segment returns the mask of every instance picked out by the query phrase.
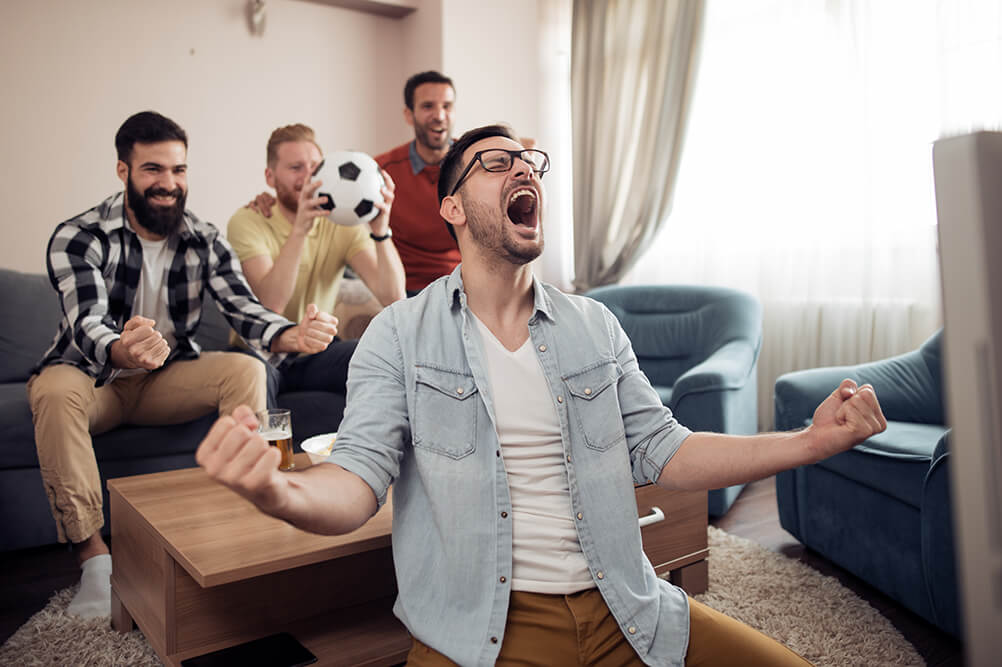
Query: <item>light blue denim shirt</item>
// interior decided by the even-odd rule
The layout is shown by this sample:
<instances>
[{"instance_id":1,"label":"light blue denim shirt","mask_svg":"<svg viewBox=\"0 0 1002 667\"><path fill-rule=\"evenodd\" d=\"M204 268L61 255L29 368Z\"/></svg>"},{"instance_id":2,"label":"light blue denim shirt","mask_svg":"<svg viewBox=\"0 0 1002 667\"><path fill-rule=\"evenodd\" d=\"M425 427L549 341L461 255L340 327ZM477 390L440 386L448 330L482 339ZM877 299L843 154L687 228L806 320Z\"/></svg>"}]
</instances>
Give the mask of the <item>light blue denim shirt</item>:
<instances>
[{"instance_id":1,"label":"light blue denim shirt","mask_svg":"<svg viewBox=\"0 0 1002 667\"><path fill-rule=\"evenodd\" d=\"M381 505L393 483L394 509L392 543L399 594L393 611L415 637L461 665L493 665L499 653L505 628L512 575L511 504L480 336L463 292L461 265L414 297L394 303L373 319L356 349L349 370L347 407L330 460L357 474L370 485ZM677 422L639 369L632 347L615 317L597 301L567 294L534 279L534 311L527 324L560 420L567 478L580 544L597 587L625 635L645 663L652 665L683 665L688 639L688 602L684 591L657 577L642 548L633 483L653 482L690 432Z\"/></svg>"}]
</instances>

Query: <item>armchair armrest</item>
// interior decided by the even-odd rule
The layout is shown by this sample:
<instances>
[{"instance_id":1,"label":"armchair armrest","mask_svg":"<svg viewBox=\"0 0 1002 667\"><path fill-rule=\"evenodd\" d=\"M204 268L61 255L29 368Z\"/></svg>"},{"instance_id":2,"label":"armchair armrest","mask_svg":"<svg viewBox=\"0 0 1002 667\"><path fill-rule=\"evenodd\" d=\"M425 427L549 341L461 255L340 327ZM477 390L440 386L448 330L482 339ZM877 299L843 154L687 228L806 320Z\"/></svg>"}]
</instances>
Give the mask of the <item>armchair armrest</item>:
<instances>
[{"instance_id":1,"label":"armchair armrest","mask_svg":"<svg viewBox=\"0 0 1002 667\"><path fill-rule=\"evenodd\" d=\"M838 385L845 377L856 379L853 366L834 366L786 373L778 378L775 385L775 429L782 431L802 428L810 422L817 407Z\"/></svg>"},{"instance_id":2,"label":"armchair armrest","mask_svg":"<svg viewBox=\"0 0 1002 667\"><path fill-rule=\"evenodd\" d=\"M679 377L672 390L671 407L679 421L696 431L706 430L737 434L749 434L757 432L757 393L756 372L757 348L747 341L732 341L722 347L714 354Z\"/></svg>"},{"instance_id":3,"label":"armchair armrest","mask_svg":"<svg viewBox=\"0 0 1002 667\"><path fill-rule=\"evenodd\" d=\"M842 379L851 378L859 384L872 384L887 420L929 424L945 424L941 384L930 372L929 367L918 350L898 356L854 366L842 366L812 369L785 374L778 379L775 386L776 428L782 430L804 427L817 405L835 389Z\"/></svg>"},{"instance_id":4,"label":"armchair armrest","mask_svg":"<svg viewBox=\"0 0 1002 667\"><path fill-rule=\"evenodd\" d=\"M727 343L702 362L694 366L679 376L673 387L673 402L677 402L687 394L734 389L740 389L749 381L757 359L757 350L747 341L736 340Z\"/></svg>"}]
</instances>

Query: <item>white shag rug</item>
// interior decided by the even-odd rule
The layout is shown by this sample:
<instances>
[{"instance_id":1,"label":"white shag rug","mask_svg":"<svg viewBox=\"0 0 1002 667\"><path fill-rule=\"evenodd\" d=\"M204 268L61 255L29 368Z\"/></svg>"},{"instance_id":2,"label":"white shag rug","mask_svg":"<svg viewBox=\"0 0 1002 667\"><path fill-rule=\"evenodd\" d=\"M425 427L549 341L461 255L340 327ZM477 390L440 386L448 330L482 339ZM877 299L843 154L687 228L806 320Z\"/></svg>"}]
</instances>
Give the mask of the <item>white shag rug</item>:
<instances>
[{"instance_id":1,"label":"white shag rug","mask_svg":"<svg viewBox=\"0 0 1002 667\"><path fill-rule=\"evenodd\" d=\"M751 541L731 535L710 526L709 591L695 598L777 639L818 666L895 665L925 665L921 657L887 619L835 579L819 573L800 562L768 550ZM0 647L0 665L39 666L69 665L90 667L127 665L141 667L162 665L139 629L123 635L111 629L108 619L81 620L65 613L76 586L55 593L45 608L33 616Z\"/></svg>"}]
</instances>

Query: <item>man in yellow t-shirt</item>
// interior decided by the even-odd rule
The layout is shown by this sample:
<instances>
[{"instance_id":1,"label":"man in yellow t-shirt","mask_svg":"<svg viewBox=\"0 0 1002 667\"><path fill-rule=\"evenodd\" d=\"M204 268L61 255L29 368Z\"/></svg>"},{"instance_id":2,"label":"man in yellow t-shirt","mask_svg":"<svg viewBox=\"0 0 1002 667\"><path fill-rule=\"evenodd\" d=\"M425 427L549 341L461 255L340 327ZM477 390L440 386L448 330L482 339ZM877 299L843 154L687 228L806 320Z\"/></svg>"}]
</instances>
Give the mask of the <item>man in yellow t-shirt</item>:
<instances>
[{"instance_id":1,"label":"man in yellow t-shirt","mask_svg":"<svg viewBox=\"0 0 1002 667\"><path fill-rule=\"evenodd\" d=\"M277 200L267 217L249 208L241 208L229 220L226 236L237 254L242 270L256 297L268 308L297 321L310 316L306 304L316 304L320 311L331 312L334 308L345 267L349 265L383 306L404 297L404 270L389 230L389 214L395 190L391 177L383 171L386 184L382 191L386 203L376 205L381 213L367 225L347 227L334 224L326 218L321 199L315 196L321 182L311 180L311 176L323 158L312 129L301 123L275 129L267 143L266 183L275 190ZM348 363L357 343L336 339L325 351L315 355L292 357L269 372L269 405L274 405L275 395L283 391L322 390L344 393Z\"/></svg>"}]
</instances>

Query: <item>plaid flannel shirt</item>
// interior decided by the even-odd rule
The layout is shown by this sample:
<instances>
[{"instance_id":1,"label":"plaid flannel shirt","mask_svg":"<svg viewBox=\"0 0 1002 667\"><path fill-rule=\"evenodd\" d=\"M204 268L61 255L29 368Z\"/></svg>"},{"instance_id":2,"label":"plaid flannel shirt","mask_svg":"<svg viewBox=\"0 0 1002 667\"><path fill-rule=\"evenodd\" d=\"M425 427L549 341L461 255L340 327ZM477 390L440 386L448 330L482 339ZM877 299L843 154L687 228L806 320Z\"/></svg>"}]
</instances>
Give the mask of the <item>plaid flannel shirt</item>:
<instances>
[{"instance_id":1,"label":"plaid flannel shirt","mask_svg":"<svg viewBox=\"0 0 1002 667\"><path fill-rule=\"evenodd\" d=\"M81 215L59 224L49 241L47 257L48 275L60 298L63 315L53 343L33 372L37 373L47 365L61 363L73 364L95 379L97 387L112 381L119 372L111 366L111 345L119 339L125 323L130 318L142 267L142 247L136 234L125 224L124 195L121 191ZM174 252L165 275L169 312L178 342L166 361L196 358L202 350L193 337L201 319L203 302L207 291L236 332L270 361L277 362L287 355L267 352L276 336L295 324L264 307L253 294L242 273L232 248L215 227L186 210L180 233L170 235L167 246Z\"/></svg>"}]
</instances>

